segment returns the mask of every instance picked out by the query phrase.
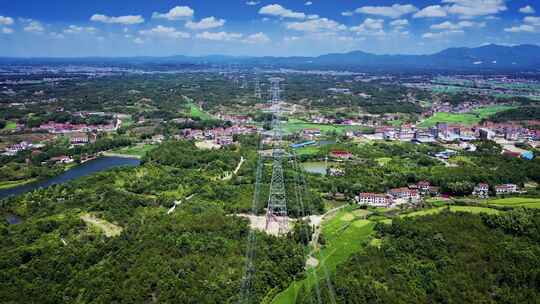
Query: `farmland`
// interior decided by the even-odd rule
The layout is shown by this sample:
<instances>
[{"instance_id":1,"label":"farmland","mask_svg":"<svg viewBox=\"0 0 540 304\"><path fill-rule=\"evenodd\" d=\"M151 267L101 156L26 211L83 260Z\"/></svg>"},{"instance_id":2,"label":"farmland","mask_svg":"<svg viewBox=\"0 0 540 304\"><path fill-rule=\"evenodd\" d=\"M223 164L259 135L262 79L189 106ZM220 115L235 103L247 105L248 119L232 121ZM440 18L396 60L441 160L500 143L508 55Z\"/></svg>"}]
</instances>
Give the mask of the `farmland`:
<instances>
[{"instance_id":1,"label":"farmland","mask_svg":"<svg viewBox=\"0 0 540 304\"><path fill-rule=\"evenodd\" d=\"M295 303L299 290L304 289L309 290L316 287L316 282L321 278L331 274L336 269L337 265L344 262L362 246L362 244L366 244L373 231L376 222L362 219L364 216L354 211L349 207L339 212L331 219L323 224L322 233L325 239L326 243L325 247L319 252L315 256L319 262L318 266L307 272L306 278L300 281L296 281L274 299L273 304L278 304Z\"/></svg>"},{"instance_id":2,"label":"farmland","mask_svg":"<svg viewBox=\"0 0 540 304\"><path fill-rule=\"evenodd\" d=\"M536 208L540 208L540 199L536 198L535 198L514 197L512 198L497 199L488 201L488 204L491 205L499 207L511 207L515 208L517 207Z\"/></svg>"},{"instance_id":3,"label":"farmland","mask_svg":"<svg viewBox=\"0 0 540 304\"><path fill-rule=\"evenodd\" d=\"M452 113L442 112L436 113L431 117L424 121L419 125L422 127L432 127L439 123L458 124L471 125L478 124L481 120L486 118L499 112L514 108L509 106L492 106L490 107L486 107L474 110L473 112L467 113Z\"/></svg>"}]
</instances>

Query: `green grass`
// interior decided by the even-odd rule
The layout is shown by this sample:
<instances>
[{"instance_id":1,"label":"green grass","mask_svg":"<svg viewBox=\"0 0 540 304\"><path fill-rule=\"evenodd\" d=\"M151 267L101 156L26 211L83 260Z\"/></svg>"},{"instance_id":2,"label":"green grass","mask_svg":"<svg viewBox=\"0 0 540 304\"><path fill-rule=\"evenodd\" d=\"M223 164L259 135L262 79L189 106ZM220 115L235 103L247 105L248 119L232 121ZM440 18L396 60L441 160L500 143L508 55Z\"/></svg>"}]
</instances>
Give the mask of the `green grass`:
<instances>
[{"instance_id":1,"label":"green grass","mask_svg":"<svg viewBox=\"0 0 540 304\"><path fill-rule=\"evenodd\" d=\"M420 124L420 127L430 127L434 126L438 123L460 124L467 125L472 125L477 124L483 119L493 115L499 112L514 108L510 106L491 106L477 109L470 113L453 113L441 112L437 113Z\"/></svg>"},{"instance_id":2,"label":"green grass","mask_svg":"<svg viewBox=\"0 0 540 304\"><path fill-rule=\"evenodd\" d=\"M382 158L378 158L375 160L380 166L384 166L388 164L392 159L388 157L384 157Z\"/></svg>"},{"instance_id":3,"label":"green grass","mask_svg":"<svg viewBox=\"0 0 540 304\"><path fill-rule=\"evenodd\" d=\"M125 155L131 156L142 157L146 155L146 153L150 151L156 147L155 145L145 144L143 145L139 145L127 147L122 148L111 151L111 153Z\"/></svg>"},{"instance_id":4,"label":"green grass","mask_svg":"<svg viewBox=\"0 0 540 304\"><path fill-rule=\"evenodd\" d=\"M15 181L6 181L0 182L0 190L3 190L12 188L24 185L37 181L37 179L33 178L31 179L27 179Z\"/></svg>"},{"instance_id":5,"label":"green grass","mask_svg":"<svg viewBox=\"0 0 540 304\"><path fill-rule=\"evenodd\" d=\"M335 270L338 265L348 260L351 255L358 252L361 248L363 242L368 241L374 230L375 221L359 219L359 212L354 210L352 206L341 210L331 219L323 223L322 232L326 241L326 246L318 253L314 255L319 261L319 265L307 271L305 279L293 282L287 289L277 295L271 303L274 304L286 304L295 303L300 289L310 290L315 287L318 282L327 275L331 275ZM477 214L481 213L496 214L501 212L495 209L485 207L467 206L451 206L450 210L454 212L468 212ZM400 217L410 217L430 215L439 213L447 207L440 207L415 212L403 215ZM382 241L378 239L373 239L368 244L375 246L380 246ZM382 221L389 224L391 220L387 219Z\"/></svg>"},{"instance_id":6,"label":"green grass","mask_svg":"<svg viewBox=\"0 0 540 304\"><path fill-rule=\"evenodd\" d=\"M513 198L508 198L491 200L487 202L490 205L502 207L519 207L536 208L540 208L540 198L531 198L515 197L511 197Z\"/></svg>"},{"instance_id":7,"label":"green grass","mask_svg":"<svg viewBox=\"0 0 540 304\"><path fill-rule=\"evenodd\" d=\"M467 206L450 206L450 211L455 212L469 212L475 214L483 213L492 214L497 214L501 211L487 207ZM405 218L410 217L423 216L436 214L448 208L446 207L439 207L435 208L423 210L401 215L401 217Z\"/></svg>"},{"instance_id":8,"label":"green grass","mask_svg":"<svg viewBox=\"0 0 540 304\"><path fill-rule=\"evenodd\" d=\"M202 120L211 120L215 118L211 115L203 111L198 105L191 103L189 104L190 110L190 116L193 118L198 118Z\"/></svg>"},{"instance_id":9,"label":"green grass","mask_svg":"<svg viewBox=\"0 0 540 304\"><path fill-rule=\"evenodd\" d=\"M320 152L320 148L316 146L307 146L305 147L304 147L296 149L295 150L298 155L314 155Z\"/></svg>"},{"instance_id":10,"label":"green grass","mask_svg":"<svg viewBox=\"0 0 540 304\"><path fill-rule=\"evenodd\" d=\"M475 214L483 213L490 214L496 214L500 213L500 211L495 209L485 207L467 206L450 206L450 210L453 212L469 212Z\"/></svg>"},{"instance_id":11,"label":"green grass","mask_svg":"<svg viewBox=\"0 0 540 304\"><path fill-rule=\"evenodd\" d=\"M319 265L307 272L306 278L300 281L296 281L287 289L276 296L272 302L274 304L284 304L295 303L299 289L303 286L308 290L315 287L317 282L327 274L329 275L333 272L339 264L344 262L353 254L360 250L362 242L367 241L372 233L375 223L367 220L360 220L356 218L351 208L346 208L339 212L331 219L323 224L322 231L326 241L326 247L315 256L319 261Z\"/></svg>"},{"instance_id":12,"label":"green grass","mask_svg":"<svg viewBox=\"0 0 540 304\"><path fill-rule=\"evenodd\" d=\"M3 130L15 130L17 126L16 122L8 121L4 127Z\"/></svg>"}]
</instances>

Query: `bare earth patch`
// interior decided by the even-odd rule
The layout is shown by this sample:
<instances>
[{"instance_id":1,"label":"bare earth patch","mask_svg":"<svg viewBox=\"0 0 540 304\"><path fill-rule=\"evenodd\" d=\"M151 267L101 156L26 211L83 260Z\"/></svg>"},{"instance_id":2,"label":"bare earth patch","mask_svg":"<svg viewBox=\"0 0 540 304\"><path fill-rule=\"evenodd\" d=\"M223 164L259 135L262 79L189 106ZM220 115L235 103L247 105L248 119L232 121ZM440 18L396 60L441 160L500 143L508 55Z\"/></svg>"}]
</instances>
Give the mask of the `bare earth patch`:
<instances>
[{"instance_id":1,"label":"bare earth patch","mask_svg":"<svg viewBox=\"0 0 540 304\"><path fill-rule=\"evenodd\" d=\"M94 227L100 230L108 237L112 237L119 236L121 233L123 229L122 227L115 225L105 220L101 219L98 218L91 214L87 213L80 216L80 218L89 226Z\"/></svg>"}]
</instances>

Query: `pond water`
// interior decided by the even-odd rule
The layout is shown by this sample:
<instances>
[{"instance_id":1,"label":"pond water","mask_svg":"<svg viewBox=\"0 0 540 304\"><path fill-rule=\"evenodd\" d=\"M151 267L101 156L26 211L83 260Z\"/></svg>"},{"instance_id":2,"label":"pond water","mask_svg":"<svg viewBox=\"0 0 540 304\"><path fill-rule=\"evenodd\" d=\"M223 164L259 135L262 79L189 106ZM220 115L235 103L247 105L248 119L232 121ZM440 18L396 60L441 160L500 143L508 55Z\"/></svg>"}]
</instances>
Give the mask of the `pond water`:
<instances>
[{"instance_id":1,"label":"pond water","mask_svg":"<svg viewBox=\"0 0 540 304\"><path fill-rule=\"evenodd\" d=\"M62 174L49 179L8 189L0 190L0 200L10 196L18 195L38 189L48 187L52 185L65 183L75 179L99 172L112 168L122 166L136 166L140 165L140 160L135 158L113 157L103 157L96 159L75 167L67 171Z\"/></svg>"},{"instance_id":2,"label":"pond water","mask_svg":"<svg viewBox=\"0 0 540 304\"><path fill-rule=\"evenodd\" d=\"M18 224L22 222L22 219L15 215L9 214L6 216L6 220L10 225L17 224Z\"/></svg>"},{"instance_id":3,"label":"pond water","mask_svg":"<svg viewBox=\"0 0 540 304\"><path fill-rule=\"evenodd\" d=\"M302 163L302 166L306 172L316 174L326 175L327 173L327 165L324 163L326 162L304 162L306 163Z\"/></svg>"}]
</instances>

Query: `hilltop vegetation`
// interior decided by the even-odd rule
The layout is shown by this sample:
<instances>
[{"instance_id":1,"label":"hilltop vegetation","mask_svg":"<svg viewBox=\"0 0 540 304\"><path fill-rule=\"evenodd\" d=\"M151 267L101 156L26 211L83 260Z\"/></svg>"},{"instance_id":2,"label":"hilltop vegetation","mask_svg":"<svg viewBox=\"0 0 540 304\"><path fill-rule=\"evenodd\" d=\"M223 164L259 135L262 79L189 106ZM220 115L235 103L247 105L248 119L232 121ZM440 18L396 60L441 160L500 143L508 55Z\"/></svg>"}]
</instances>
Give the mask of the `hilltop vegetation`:
<instances>
[{"instance_id":1,"label":"hilltop vegetation","mask_svg":"<svg viewBox=\"0 0 540 304\"><path fill-rule=\"evenodd\" d=\"M540 213L521 209L499 215L480 215L446 212L437 215L417 217L393 221L391 225L380 224L376 227L378 234L383 240L380 246L370 246L341 265L331 280L336 303L534 303L540 296L540 249L538 233L540 229ZM332 303L332 292L321 282L322 303ZM299 303L312 303L316 298L315 291L296 301Z\"/></svg>"}]
</instances>

